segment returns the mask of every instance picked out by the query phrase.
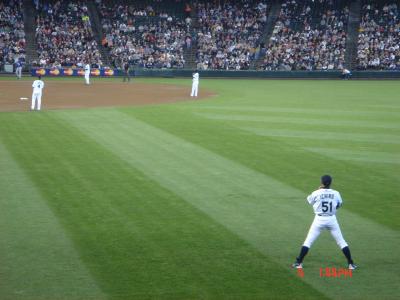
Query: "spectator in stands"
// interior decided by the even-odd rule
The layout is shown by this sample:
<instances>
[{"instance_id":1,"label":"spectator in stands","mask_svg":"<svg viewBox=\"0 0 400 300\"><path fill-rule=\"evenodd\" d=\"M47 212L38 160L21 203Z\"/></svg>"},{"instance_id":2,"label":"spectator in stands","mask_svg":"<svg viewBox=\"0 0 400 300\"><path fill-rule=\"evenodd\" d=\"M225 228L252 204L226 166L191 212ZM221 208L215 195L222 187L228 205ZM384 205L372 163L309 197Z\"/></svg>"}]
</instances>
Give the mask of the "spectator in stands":
<instances>
[{"instance_id":1,"label":"spectator in stands","mask_svg":"<svg viewBox=\"0 0 400 300\"><path fill-rule=\"evenodd\" d=\"M22 0L10 0L0 2L0 61L2 65L7 64L12 65L18 61L25 62L25 36L23 19L21 7L22 7Z\"/></svg>"},{"instance_id":2,"label":"spectator in stands","mask_svg":"<svg viewBox=\"0 0 400 300\"><path fill-rule=\"evenodd\" d=\"M358 41L358 68L362 70L368 69L383 70L400 70L400 14L396 3L379 5L377 4L367 4L363 6L362 13L362 19L360 25Z\"/></svg>"},{"instance_id":3,"label":"spectator in stands","mask_svg":"<svg viewBox=\"0 0 400 300\"><path fill-rule=\"evenodd\" d=\"M190 17L191 15L192 10L190 4L188 3L185 4L185 9L184 9L186 17Z\"/></svg>"},{"instance_id":4,"label":"spectator in stands","mask_svg":"<svg viewBox=\"0 0 400 300\"><path fill-rule=\"evenodd\" d=\"M346 32L345 30L348 17L348 11L347 7L337 6L334 1L303 1L285 0L282 5L280 13L267 49L262 69L269 70L331 70L343 68L346 42Z\"/></svg>"},{"instance_id":5,"label":"spectator in stands","mask_svg":"<svg viewBox=\"0 0 400 300\"><path fill-rule=\"evenodd\" d=\"M37 20L36 35L40 65L44 67L54 67L58 66L67 67L77 67L81 61L90 61L98 65L102 65L101 56L95 39L94 38L86 6L83 2L77 1L56 1L54 2L44 2L39 13Z\"/></svg>"},{"instance_id":6,"label":"spectator in stands","mask_svg":"<svg viewBox=\"0 0 400 300\"><path fill-rule=\"evenodd\" d=\"M183 56L184 46L188 43L187 38L190 34L190 30L191 22L182 18L174 17L164 12L158 11L149 5L145 7L140 7L133 5L128 5L116 4L112 6L108 6L103 3L99 8L102 19L102 25L110 51L112 63L115 67L121 66L123 61L128 61L131 65L135 65L146 68L183 68L185 63Z\"/></svg>"},{"instance_id":7,"label":"spectator in stands","mask_svg":"<svg viewBox=\"0 0 400 300\"><path fill-rule=\"evenodd\" d=\"M39 11L39 0L33 0L34 5L37 11L38 9Z\"/></svg>"},{"instance_id":8,"label":"spectator in stands","mask_svg":"<svg viewBox=\"0 0 400 300\"><path fill-rule=\"evenodd\" d=\"M198 69L249 70L251 60L255 58L256 49L259 44L263 28L267 19L267 7L265 3L246 0L236 1L229 0L222 2L199 2L196 7L200 29L197 35L198 51L197 55Z\"/></svg>"}]
</instances>

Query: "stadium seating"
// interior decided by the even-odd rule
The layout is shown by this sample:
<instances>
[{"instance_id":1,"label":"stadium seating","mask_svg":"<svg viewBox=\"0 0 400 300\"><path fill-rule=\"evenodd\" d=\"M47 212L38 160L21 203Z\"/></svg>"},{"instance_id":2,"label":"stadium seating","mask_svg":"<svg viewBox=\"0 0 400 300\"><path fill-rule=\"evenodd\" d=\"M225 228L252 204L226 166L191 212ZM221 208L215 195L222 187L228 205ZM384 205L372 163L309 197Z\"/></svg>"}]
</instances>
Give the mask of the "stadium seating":
<instances>
[{"instance_id":1,"label":"stadium seating","mask_svg":"<svg viewBox=\"0 0 400 300\"><path fill-rule=\"evenodd\" d=\"M19 60L24 61L25 59L25 35L24 28L23 17L21 9L22 1L14 0L0 2L0 64L12 64L19 59Z\"/></svg>"},{"instance_id":2,"label":"stadium seating","mask_svg":"<svg viewBox=\"0 0 400 300\"><path fill-rule=\"evenodd\" d=\"M400 70L400 19L399 8L395 2L383 4L365 4L362 9L362 19L360 24L358 42L358 68L362 70L368 69L383 70Z\"/></svg>"},{"instance_id":3,"label":"stadium seating","mask_svg":"<svg viewBox=\"0 0 400 300\"><path fill-rule=\"evenodd\" d=\"M267 20L267 11L268 7L266 2L244 0L239 1L209 2L208 1L198 2L196 8L199 26L197 34L197 42L198 46L197 59L197 69L248 70L251 62L254 58L255 53L260 41L264 26Z\"/></svg>"},{"instance_id":4,"label":"stadium seating","mask_svg":"<svg viewBox=\"0 0 400 300\"><path fill-rule=\"evenodd\" d=\"M40 4L37 21L36 36L38 47L39 65L43 67L80 66L86 62L93 64L102 65L101 57L96 40L94 39L90 21L88 14L86 5L81 1L40 1Z\"/></svg>"},{"instance_id":5,"label":"stadium seating","mask_svg":"<svg viewBox=\"0 0 400 300\"><path fill-rule=\"evenodd\" d=\"M146 0L95 0L100 19L94 27L85 1L38 0L36 27L37 54L39 58L35 65L46 67L80 66L87 61L94 65L103 66L99 43L95 40L94 31L99 42L102 33L102 46L108 49L102 56L110 62L110 67L120 68L126 62L139 67L177 69L188 68L185 58L198 69L227 70L246 70L258 66L260 70L276 71L307 70L338 70L345 66L346 45L352 58L357 53L357 69L362 70L400 70L400 39L399 2L394 0L382 1L362 0L361 18L357 45L353 46L346 44L350 0L280 0L281 8L276 23L273 17L269 22L269 40L265 39L269 14L273 0L226 0L222 1ZM12 64L18 59L25 60L25 36L22 12L23 0L5 0L0 3L0 64ZM265 44L260 58L255 65L261 46ZM356 34L354 28L349 33Z\"/></svg>"},{"instance_id":6,"label":"stadium seating","mask_svg":"<svg viewBox=\"0 0 400 300\"><path fill-rule=\"evenodd\" d=\"M346 40L346 28L348 16L348 10L345 5L345 1L306 1L284 0L282 6L280 13L267 49L264 61L261 69L268 70L327 70L342 69L344 64Z\"/></svg>"},{"instance_id":7,"label":"stadium seating","mask_svg":"<svg viewBox=\"0 0 400 300\"><path fill-rule=\"evenodd\" d=\"M132 65L147 68L183 68L185 64L183 53L187 39L190 35L191 19L183 19L183 9L181 14L176 14L172 15L168 13L166 7L160 6L145 5L145 3L126 4L116 3L109 5L103 3L99 5L99 9L102 19L102 25L105 36L103 40L103 46L109 47L112 63L114 67L121 67L124 62L128 62Z\"/></svg>"}]
</instances>

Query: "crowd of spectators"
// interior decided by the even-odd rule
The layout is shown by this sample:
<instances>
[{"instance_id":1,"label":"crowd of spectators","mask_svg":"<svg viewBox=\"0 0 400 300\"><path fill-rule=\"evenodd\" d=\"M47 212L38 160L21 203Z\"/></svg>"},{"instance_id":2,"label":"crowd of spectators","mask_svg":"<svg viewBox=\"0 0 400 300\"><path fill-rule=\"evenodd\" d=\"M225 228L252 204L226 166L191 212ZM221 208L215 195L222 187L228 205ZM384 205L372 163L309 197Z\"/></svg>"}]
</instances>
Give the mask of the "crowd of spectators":
<instances>
[{"instance_id":1,"label":"crowd of spectators","mask_svg":"<svg viewBox=\"0 0 400 300\"><path fill-rule=\"evenodd\" d=\"M126 63L136 66L148 68L183 68L185 64L184 55L184 47L191 47L191 18L188 16L187 18L174 16L162 11L158 11L150 5L143 7L139 7L134 5L118 4L108 6L103 3L98 5L102 21L102 28L105 35L102 42L103 46L109 48L112 64L116 67L120 67Z\"/></svg>"},{"instance_id":2,"label":"crowd of spectators","mask_svg":"<svg viewBox=\"0 0 400 300\"><path fill-rule=\"evenodd\" d=\"M198 69L243 70L249 69L251 60L255 57L256 50L259 45L260 40L264 26L267 20L267 5L265 1L242 0L239 1L227 0L222 2L218 1L211 2L205 1L197 3L196 7L199 29L197 33L197 43L198 47L197 56L197 65Z\"/></svg>"},{"instance_id":3,"label":"crowd of spectators","mask_svg":"<svg viewBox=\"0 0 400 300\"><path fill-rule=\"evenodd\" d=\"M358 40L358 57L357 55L358 68L363 70L367 69L384 70L400 70L400 18L398 7L395 3L381 5L373 4L367 4L362 7L362 19L360 24Z\"/></svg>"},{"instance_id":4,"label":"crowd of spectators","mask_svg":"<svg viewBox=\"0 0 400 300\"><path fill-rule=\"evenodd\" d=\"M129 4L125 1L109 1L95 0L100 16L103 34L102 45L108 49L112 67L121 68L125 63L146 68L185 68L184 51L196 46L191 52L196 54L197 69L236 70L249 70L252 61L256 59L262 45L261 39L267 20L270 0L253 0L193 1L193 7L187 1L175 0L182 8L182 12L177 14L159 7L167 7L169 2L158 0L141 1ZM335 70L344 68L346 41L346 30L349 14L346 0L283 0L280 11L270 39L263 49L260 70ZM34 0L34 5L37 10L36 29L37 52L39 58L36 64L43 67L82 67L86 62L99 66L103 65L98 45L94 36L87 6L85 1ZM357 69L400 70L400 27L398 2L390 0L387 4L377 1L366 1L362 8L357 47ZM23 0L5 0L0 2L0 64L14 64L17 60L25 61L25 36L22 10ZM196 20L191 19L192 13L196 13Z\"/></svg>"},{"instance_id":5,"label":"crowd of spectators","mask_svg":"<svg viewBox=\"0 0 400 300\"><path fill-rule=\"evenodd\" d=\"M341 5L343 1L333 0L309 0L303 1L289 0L285 0L282 5L281 10L267 49L264 61L262 65L262 69L267 70L327 70L342 69L344 64L345 57L346 35L346 29L349 12L347 7Z\"/></svg>"},{"instance_id":6,"label":"crowd of spectators","mask_svg":"<svg viewBox=\"0 0 400 300\"><path fill-rule=\"evenodd\" d=\"M36 38L38 46L37 52L39 57L37 64L43 67L82 67L86 62L91 64L102 65L101 57L96 40L94 38L87 7L84 1L60 1L40 1L38 7L38 16L36 22Z\"/></svg>"},{"instance_id":7,"label":"crowd of spectators","mask_svg":"<svg viewBox=\"0 0 400 300\"><path fill-rule=\"evenodd\" d=\"M0 65L7 64L13 64L19 60L23 63L25 60L25 35L23 18L22 11L22 0L10 0L0 2Z\"/></svg>"}]
</instances>

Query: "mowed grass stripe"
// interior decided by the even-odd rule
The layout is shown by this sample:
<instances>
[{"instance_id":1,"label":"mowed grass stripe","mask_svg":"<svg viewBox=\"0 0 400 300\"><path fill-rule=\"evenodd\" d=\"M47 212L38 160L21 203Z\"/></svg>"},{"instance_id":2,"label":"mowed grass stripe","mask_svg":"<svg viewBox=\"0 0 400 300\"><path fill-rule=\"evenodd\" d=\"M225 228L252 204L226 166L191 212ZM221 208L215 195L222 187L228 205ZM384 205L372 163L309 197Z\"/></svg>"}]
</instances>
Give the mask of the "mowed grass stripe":
<instances>
[{"instance_id":1,"label":"mowed grass stripe","mask_svg":"<svg viewBox=\"0 0 400 300\"><path fill-rule=\"evenodd\" d=\"M304 200L306 194L272 178L229 160L203 148L135 119L132 115L126 116L113 110L98 110L92 113L64 114L60 115L124 160L163 186L197 207L253 245L263 253L289 270L289 265L296 255L312 219L312 215ZM394 299L400 291L396 283L399 278L396 265L392 263L396 258L399 247L399 234L395 231L347 211L343 210L340 214L347 238L352 243L358 262L368 264L368 269L362 270L350 281L338 281L334 283L319 277L319 268L326 266L327 260L330 265L343 266L343 258L332 241L327 241L326 235L313 249L305 281L331 298L344 298L354 296L353 289L357 290L358 296L365 299L380 296ZM369 236L385 236L380 243L374 244L369 243ZM382 265L385 265L385 274L380 274L378 279L374 274L379 273ZM114 120L105 124L103 120ZM378 258L373 255L377 253L381 253ZM375 261L369 261L373 256Z\"/></svg>"},{"instance_id":2,"label":"mowed grass stripe","mask_svg":"<svg viewBox=\"0 0 400 300\"><path fill-rule=\"evenodd\" d=\"M330 158L342 160L347 160L357 162L375 163L392 164L400 164L400 154L396 153L381 152L367 151L354 151L342 149L320 148L310 147L312 148L303 148L306 150L317 153L321 155L326 156Z\"/></svg>"},{"instance_id":3,"label":"mowed grass stripe","mask_svg":"<svg viewBox=\"0 0 400 300\"><path fill-rule=\"evenodd\" d=\"M392 144L398 145L400 143L399 135L389 134L356 133L342 132L335 132L325 131L322 133L319 131L307 130L285 129L272 129L264 128L244 127L240 127L240 129L262 136L278 138L295 138L315 140L332 140L343 141L366 142L375 144L379 143Z\"/></svg>"},{"instance_id":4,"label":"mowed grass stripe","mask_svg":"<svg viewBox=\"0 0 400 300\"><path fill-rule=\"evenodd\" d=\"M148 298L177 299L192 299L196 298L217 299L316 298L323 296L287 271L282 272L281 268L238 237L177 196L146 177L132 165L110 153L108 149L97 144L90 136L82 135L77 129L58 119L59 113L44 112L31 114L4 114L0 120L0 133L5 144L39 191L71 238L81 258L109 299L144 299ZM115 119L102 119L105 115L100 115L104 128L88 121L87 116L99 116L91 111L61 113L68 121L77 120L79 128L96 132L112 142L115 135L125 140L131 137L128 133L136 128L124 127L125 122L120 123L121 114L117 114ZM113 129L110 122L123 126L122 132L101 132L105 128ZM68 290L74 290L75 286L63 281L61 287L68 296ZM52 241L40 240L40 247L52 247ZM24 265L19 265L12 281L16 281ZM17 233L23 244L25 231ZM32 248L32 257L39 254ZM125 148L129 153L135 149ZM33 286L31 296L36 292ZM77 298L82 295L77 290Z\"/></svg>"},{"instance_id":5,"label":"mowed grass stripe","mask_svg":"<svg viewBox=\"0 0 400 300\"><path fill-rule=\"evenodd\" d=\"M203 147L257 171L287 183L306 193L310 192L310 186L314 186L320 174L329 173L335 176L335 185L349 201L345 207L355 213L397 230L399 229L398 214L399 208L398 204L399 191L397 187L400 181L397 175L398 171L395 165L369 165L334 159L304 150L303 147L329 147L333 149L341 147L362 152L368 150L393 153L397 153L399 148L397 144L369 143L362 143L351 141L319 140L268 137L255 135L239 129L228 122L206 120L192 113L197 111L197 107L187 107L185 111L174 107L164 107L159 109L144 108L133 111L123 110L138 118L172 134ZM376 206L376 199L385 199ZM361 185L362 189L356 188Z\"/></svg>"},{"instance_id":6,"label":"mowed grass stripe","mask_svg":"<svg viewBox=\"0 0 400 300\"><path fill-rule=\"evenodd\" d=\"M270 123L303 125L314 125L318 128L324 130L328 127L348 127L356 129L359 128L365 128L374 129L378 128L383 129L400 129L400 125L397 123L392 123L383 121L379 122L374 121L354 120L331 120L327 118L316 118L275 116L267 115L261 116L257 114L248 115L240 114L233 114L197 113L199 116L214 120L233 121L239 124L243 122L256 123Z\"/></svg>"},{"instance_id":7,"label":"mowed grass stripe","mask_svg":"<svg viewBox=\"0 0 400 300\"><path fill-rule=\"evenodd\" d=\"M355 117L374 117L378 116L388 118L393 118L398 120L399 114L398 112L392 110L372 111L364 110L354 107L348 110L320 108L318 109L309 108L287 107L274 107L244 105L231 105L227 106L223 105L204 105L199 108L205 111L219 111L217 110L226 111L232 111L266 113L282 113L296 115L296 114L305 115L325 116L348 117L348 116Z\"/></svg>"},{"instance_id":8,"label":"mowed grass stripe","mask_svg":"<svg viewBox=\"0 0 400 300\"><path fill-rule=\"evenodd\" d=\"M106 299L103 294L84 265L70 240L59 221L48 206L35 185L15 161L5 148L0 142L0 189L1 193L0 202L0 255L1 259L0 276L0 299ZM29 152L28 148L19 148L12 151ZM31 159L36 159L34 154Z\"/></svg>"}]
</instances>

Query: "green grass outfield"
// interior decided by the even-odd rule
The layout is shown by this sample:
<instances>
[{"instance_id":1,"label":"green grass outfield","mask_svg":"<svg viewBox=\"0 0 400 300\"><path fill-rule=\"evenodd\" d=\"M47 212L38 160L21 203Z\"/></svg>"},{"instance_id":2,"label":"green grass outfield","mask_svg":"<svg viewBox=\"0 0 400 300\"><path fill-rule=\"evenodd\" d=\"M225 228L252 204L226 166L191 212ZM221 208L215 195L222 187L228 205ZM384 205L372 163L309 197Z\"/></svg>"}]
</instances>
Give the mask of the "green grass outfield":
<instances>
[{"instance_id":1,"label":"green grass outfield","mask_svg":"<svg viewBox=\"0 0 400 300\"><path fill-rule=\"evenodd\" d=\"M216 92L218 96L202 101L188 101L174 104L119 108L0 113L0 299L329 299L397 299L400 295L400 206L400 85L398 81L341 81L211 80L200 81L200 92L205 88ZM304 199L319 183L319 176L329 172L334 178L333 188L339 189L345 202L337 217L359 267L352 278L320 278L320 267L346 267L344 256L327 232L315 243L305 261L304 277L300 278L290 266L297 254L313 218L313 212ZM190 79L138 79L144 82L163 82L190 86ZM43 107L49 100L44 96Z\"/></svg>"}]
</instances>

